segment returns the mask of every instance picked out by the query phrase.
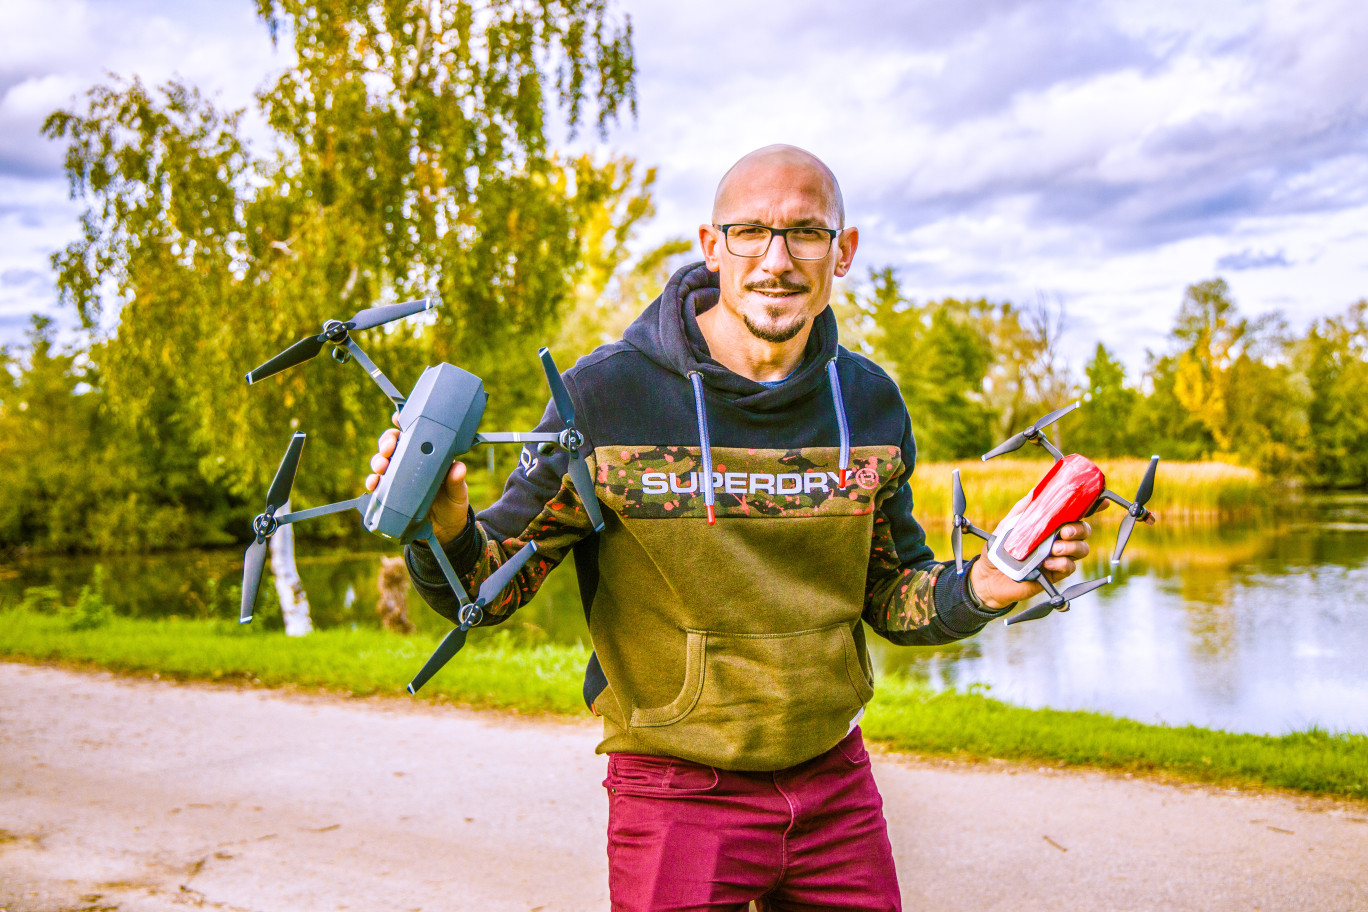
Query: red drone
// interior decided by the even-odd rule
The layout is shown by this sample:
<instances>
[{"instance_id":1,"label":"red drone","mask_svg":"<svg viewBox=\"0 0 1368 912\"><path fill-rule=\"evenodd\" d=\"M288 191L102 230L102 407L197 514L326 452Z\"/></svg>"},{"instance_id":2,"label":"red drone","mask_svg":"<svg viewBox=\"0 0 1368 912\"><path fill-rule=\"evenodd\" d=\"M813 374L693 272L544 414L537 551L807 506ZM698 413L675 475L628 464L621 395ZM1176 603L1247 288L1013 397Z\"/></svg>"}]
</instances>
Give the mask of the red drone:
<instances>
[{"instance_id":1,"label":"red drone","mask_svg":"<svg viewBox=\"0 0 1368 912\"><path fill-rule=\"evenodd\" d=\"M1059 591L1039 567L1048 556L1062 526L1092 514L1109 499L1126 510L1111 560L1112 566L1119 562L1136 520L1152 524L1157 520L1145 506L1151 496L1159 455L1152 456L1133 503L1106 488L1103 470L1086 457L1076 454L1065 456L1045 435L1042 429L1080 406L1075 402L1047 415L981 457L983 461L1017 450L1029 441L1040 445L1054 457L1055 463L1028 496L1019 501L991 534L983 532L964 517L966 505L958 468L952 472L953 523L952 544L958 572L963 573L962 535L965 531L987 541L987 558L1008 577L1016 581L1037 581L1049 598L1006 621L1010 624L1041 618L1056 610L1066 611L1071 600L1112 582L1112 575L1079 583Z\"/></svg>"}]
</instances>

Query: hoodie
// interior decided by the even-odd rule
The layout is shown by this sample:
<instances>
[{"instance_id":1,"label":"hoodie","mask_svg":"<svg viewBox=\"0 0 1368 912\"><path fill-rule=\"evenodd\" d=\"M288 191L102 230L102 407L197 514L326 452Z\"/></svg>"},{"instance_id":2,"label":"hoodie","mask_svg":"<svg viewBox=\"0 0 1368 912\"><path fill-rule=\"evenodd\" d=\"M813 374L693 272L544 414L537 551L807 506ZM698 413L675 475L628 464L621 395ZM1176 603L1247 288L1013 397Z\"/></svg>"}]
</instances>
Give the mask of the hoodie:
<instances>
[{"instance_id":1,"label":"hoodie","mask_svg":"<svg viewBox=\"0 0 1368 912\"><path fill-rule=\"evenodd\" d=\"M718 302L717 275L699 263L681 268L618 342L596 349L565 373L606 526L595 534L568 475L568 455L526 447L500 498L443 549L469 591L530 539L539 549L499 599L485 608L485 623L499 623L533 595L549 571L570 553L574 557L594 651L586 677L585 700L605 724L599 752L626 751L681 758L726 769L768 771L793 766L830 749L854 727L874 689L863 624L897 644L936 644L970 636L1003 612L981 608L952 563L936 562L914 517L909 480L916 458L911 422L897 386L874 362L840 347L830 307L816 317L799 368L772 388L735 374L712 358L695 317ZM435 610L454 621L458 604L426 544L407 546L408 566L416 588ZM556 432L564 426L550 404L537 430Z\"/></svg>"}]
</instances>

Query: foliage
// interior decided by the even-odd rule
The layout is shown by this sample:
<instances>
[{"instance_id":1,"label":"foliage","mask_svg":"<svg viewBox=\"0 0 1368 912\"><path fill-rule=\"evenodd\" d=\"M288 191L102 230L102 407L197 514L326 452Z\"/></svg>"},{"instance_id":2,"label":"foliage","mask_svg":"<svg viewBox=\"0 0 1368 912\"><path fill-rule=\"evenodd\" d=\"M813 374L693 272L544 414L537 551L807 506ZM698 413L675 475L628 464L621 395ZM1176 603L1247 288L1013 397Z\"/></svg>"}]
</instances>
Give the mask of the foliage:
<instances>
[{"instance_id":1,"label":"foliage","mask_svg":"<svg viewBox=\"0 0 1368 912\"><path fill-rule=\"evenodd\" d=\"M1368 300L1360 300L1341 316L1318 321L1297 348L1296 363L1306 380L1310 398L1307 416L1309 441L1307 475L1314 484L1333 487L1368 487L1368 411L1363 404L1368 401Z\"/></svg>"},{"instance_id":2,"label":"foliage","mask_svg":"<svg viewBox=\"0 0 1368 912\"><path fill-rule=\"evenodd\" d=\"M376 435L387 426L388 406L362 371L320 363L307 364L248 389L242 374L323 322L371 305L438 292L446 303L426 333L406 325L368 332L362 344L402 390L411 386L423 364L451 360L482 377L491 396L488 423L509 427L539 416L546 394L534 353L555 331L580 271L613 267L635 223L649 210L650 173L638 179L630 161L562 158L549 146L558 108L570 133L589 120L601 129L635 103L630 19L616 25L605 0L469 3L258 0L258 11L275 35L290 36L296 63L258 94L258 112L273 132L270 149L254 150L244 138L244 111L223 112L191 86L174 81L155 90L119 77L90 91L83 110L57 111L45 124L46 135L67 142L66 168L73 196L87 203L80 238L54 256L60 294L98 339L86 352L104 415L138 453L119 474L162 478L173 502L193 501L186 489L203 485L255 503L271 475L292 429L304 429L312 440L298 484L298 500L313 504L353 497ZM0 514L0 528L7 539L61 541L59 533ZM82 525L90 511L66 511ZM341 529L342 517L318 525Z\"/></svg>"}]
</instances>

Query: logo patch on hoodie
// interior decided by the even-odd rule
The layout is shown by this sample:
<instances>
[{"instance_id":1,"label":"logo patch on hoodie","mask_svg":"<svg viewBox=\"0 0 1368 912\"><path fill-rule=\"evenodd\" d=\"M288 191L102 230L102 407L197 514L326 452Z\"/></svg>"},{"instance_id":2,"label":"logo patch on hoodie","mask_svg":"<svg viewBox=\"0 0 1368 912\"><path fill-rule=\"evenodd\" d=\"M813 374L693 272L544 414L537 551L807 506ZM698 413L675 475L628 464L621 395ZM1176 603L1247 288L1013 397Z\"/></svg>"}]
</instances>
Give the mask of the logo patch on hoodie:
<instances>
[{"instance_id":1,"label":"logo patch on hoodie","mask_svg":"<svg viewBox=\"0 0 1368 912\"><path fill-rule=\"evenodd\" d=\"M844 487L840 485L838 448L822 447L787 450L713 447L712 483L717 517L752 517L850 516L870 513L904 470L899 449L891 446L853 447ZM596 480L600 498L625 519L706 517L701 454L697 447L667 446L641 447L609 445L595 449Z\"/></svg>"}]
</instances>

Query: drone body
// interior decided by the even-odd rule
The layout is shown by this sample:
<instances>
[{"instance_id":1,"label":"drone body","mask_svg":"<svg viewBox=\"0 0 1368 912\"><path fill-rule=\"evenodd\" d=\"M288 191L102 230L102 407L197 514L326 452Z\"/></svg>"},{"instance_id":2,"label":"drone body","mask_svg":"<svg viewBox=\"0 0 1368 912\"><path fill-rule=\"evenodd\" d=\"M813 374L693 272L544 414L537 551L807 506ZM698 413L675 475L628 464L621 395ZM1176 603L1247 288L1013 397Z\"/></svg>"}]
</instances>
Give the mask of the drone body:
<instances>
[{"instance_id":1,"label":"drone body","mask_svg":"<svg viewBox=\"0 0 1368 912\"><path fill-rule=\"evenodd\" d=\"M988 559L1008 577L1016 581L1024 580L1050 553L1060 527L1082 518L1092 510L1105 488L1105 478L1100 468L1083 456L1072 454L1057 462L1029 494L1025 507L1014 511L999 524L992 534L987 552Z\"/></svg>"},{"instance_id":2,"label":"drone body","mask_svg":"<svg viewBox=\"0 0 1368 912\"><path fill-rule=\"evenodd\" d=\"M363 523L366 529L393 541L406 543L416 538L452 461L475 446L478 428L488 397L479 378L446 362L424 370L397 417L401 434L388 471L382 475L364 514Z\"/></svg>"},{"instance_id":3,"label":"drone body","mask_svg":"<svg viewBox=\"0 0 1368 912\"><path fill-rule=\"evenodd\" d=\"M958 469L952 471L952 502L953 510L952 545L958 570L963 573L962 533L967 532L985 540L987 560L1013 581L1034 581L1040 584L1048 599L1006 621L1010 624L1040 618L1055 610L1066 611L1072 599L1112 582L1111 575L1079 583L1060 592L1044 574L1041 565L1050 556L1061 527L1092 514L1109 499L1126 510L1111 563L1118 563L1136 520L1153 524L1155 517L1144 506L1151 495L1159 456L1152 457L1134 502L1125 499L1106 488L1104 473L1094 462L1078 454L1065 455L1048 440L1042 429L1079 406L1077 402L1049 414L982 457L984 461L1017 449L1029 441L1044 447L1056 460L1047 474L990 534L979 529L965 518L966 503Z\"/></svg>"},{"instance_id":4,"label":"drone body","mask_svg":"<svg viewBox=\"0 0 1368 912\"><path fill-rule=\"evenodd\" d=\"M446 362L426 368L406 399L350 337L349 331L373 327L436 307L436 298L367 309L346 322L327 320L320 335L306 337L247 374L251 384L316 356L328 342L333 344L336 361L357 360L396 407L401 436L376 489L351 500L277 516L276 511L288 501L306 435L295 433L268 491L266 509L253 520L254 540L245 553L240 623L249 623L265 561L265 543L280 525L352 509L361 513L364 528L400 545L423 540L432 550L460 605L458 626L450 632L407 689L413 694L464 645L468 629L483 618L483 608L496 598L538 548L530 541L484 581L472 602L426 517L454 460L479 443L538 443L543 450L561 448L570 454L570 476L596 532L605 526L582 450L584 439L574 427L573 403L548 350L538 352L564 429L560 433L477 432L488 398L479 378Z\"/></svg>"}]
</instances>

